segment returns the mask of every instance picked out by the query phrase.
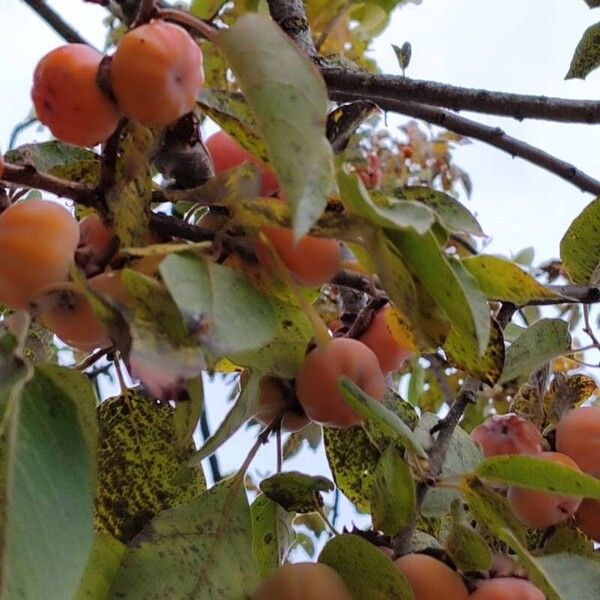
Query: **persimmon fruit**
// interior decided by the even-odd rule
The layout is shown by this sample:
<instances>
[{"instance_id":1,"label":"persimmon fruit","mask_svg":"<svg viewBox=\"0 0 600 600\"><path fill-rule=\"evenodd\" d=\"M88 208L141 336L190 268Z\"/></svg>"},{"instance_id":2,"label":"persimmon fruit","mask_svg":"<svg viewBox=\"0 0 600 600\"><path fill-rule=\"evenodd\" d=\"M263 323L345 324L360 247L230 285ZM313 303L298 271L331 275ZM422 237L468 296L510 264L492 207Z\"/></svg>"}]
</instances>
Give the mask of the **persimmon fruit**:
<instances>
[{"instance_id":1,"label":"persimmon fruit","mask_svg":"<svg viewBox=\"0 0 600 600\"><path fill-rule=\"evenodd\" d=\"M489 418L471 432L471 438L478 444L485 458L499 455L522 454L538 454L542 452L543 440L541 433L533 423L514 413L509 413L504 415L495 415Z\"/></svg>"},{"instance_id":2,"label":"persimmon fruit","mask_svg":"<svg viewBox=\"0 0 600 600\"><path fill-rule=\"evenodd\" d=\"M162 21L153 21L130 30L124 35L119 42L110 66L110 84L119 106L125 115L144 125L169 125L194 108L197 96L204 82L202 51L186 30L178 25Z\"/></svg>"},{"instance_id":3,"label":"persimmon fruit","mask_svg":"<svg viewBox=\"0 0 600 600\"><path fill-rule=\"evenodd\" d=\"M309 419L305 414L294 409L284 397L284 390L279 380L272 377L263 377L259 384L259 390L258 411L256 418L265 425L269 425L282 411L283 413L281 424L281 428L285 431L293 432L301 429L309 423Z\"/></svg>"},{"instance_id":4,"label":"persimmon fruit","mask_svg":"<svg viewBox=\"0 0 600 600\"><path fill-rule=\"evenodd\" d=\"M51 201L37 200L30 200L11 205L0 214L0 303L14 309L27 309L30 302L40 289L66 280L79 238L79 230L77 222L65 208Z\"/></svg>"},{"instance_id":5,"label":"persimmon fruit","mask_svg":"<svg viewBox=\"0 0 600 600\"><path fill-rule=\"evenodd\" d=\"M98 51L84 44L73 43L59 47L51 51L40 60L35 69L31 94L38 119L47 126L55 137L64 142L80 146L94 146L107 140L117 128L120 118L118 107L102 92L96 80L99 65L103 57Z\"/></svg>"},{"instance_id":6,"label":"persimmon fruit","mask_svg":"<svg viewBox=\"0 0 600 600\"><path fill-rule=\"evenodd\" d=\"M258 168L261 178L261 184L260 195L267 197L275 193L279 188L279 183L276 175L266 164L253 154L244 148L231 136L224 131L221 130L208 137L205 141L206 148L212 160L215 171L217 173L239 166L245 162L249 162Z\"/></svg>"},{"instance_id":7,"label":"persimmon fruit","mask_svg":"<svg viewBox=\"0 0 600 600\"><path fill-rule=\"evenodd\" d=\"M582 499L577 497L551 493L545 491L533 490L513 486L508 489L507 496L508 501L518 519L525 525L533 528L544 529L558 524L571 517L577 511ZM567 455L556 452L543 452L536 456L542 459L561 464L577 471L581 472L575 461Z\"/></svg>"},{"instance_id":8,"label":"persimmon fruit","mask_svg":"<svg viewBox=\"0 0 600 600\"><path fill-rule=\"evenodd\" d=\"M103 262L108 258L111 251L117 249L117 239L114 232L110 228L106 227L98 215L89 215L79 222L80 237L77 252L77 264L85 269L87 276L95 274L102 270Z\"/></svg>"},{"instance_id":9,"label":"persimmon fruit","mask_svg":"<svg viewBox=\"0 0 600 600\"><path fill-rule=\"evenodd\" d=\"M556 429L556 449L572 458L583 472L600 479L600 407L579 407L571 410L559 420Z\"/></svg>"},{"instance_id":10,"label":"persimmon fruit","mask_svg":"<svg viewBox=\"0 0 600 600\"><path fill-rule=\"evenodd\" d=\"M412 553L402 556L394 562L395 566L404 576L412 589L414 600L431 600L444 598L444 600L467 600L469 594L461 576L445 564L438 560L425 554Z\"/></svg>"},{"instance_id":11,"label":"persimmon fruit","mask_svg":"<svg viewBox=\"0 0 600 600\"><path fill-rule=\"evenodd\" d=\"M523 579L512 577L502 577L486 580L480 580L476 585L475 591L469 596L470 600L545 600L545 596L541 590L531 582Z\"/></svg>"},{"instance_id":12,"label":"persimmon fruit","mask_svg":"<svg viewBox=\"0 0 600 600\"><path fill-rule=\"evenodd\" d=\"M329 238L320 238L312 236L304 236L295 243L292 229L265 225L261 230L277 252L282 261L298 283L308 286L319 286L330 280L341 269L342 259L341 249L337 240ZM257 247L257 254L260 262L269 268L272 261L269 250L263 242L259 240Z\"/></svg>"},{"instance_id":13,"label":"persimmon fruit","mask_svg":"<svg viewBox=\"0 0 600 600\"><path fill-rule=\"evenodd\" d=\"M366 330L358 339L372 350L377 357L381 368L385 374L397 371L411 355L411 349L408 343L402 344L393 336L388 323L393 308L388 304L375 313L371 322Z\"/></svg>"},{"instance_id":14,"label":"persimmon fruit","mask_svg":"<svg viewBox=\"0 0 600 600\"><path fill-rule=\"evenodd\" d=\"M252 597L252 600L352 600L352 596L342 578L329 566L319 563L289 563L280 567L265 581L259 587Z\"/></svg>"},{"instance_id":15,"label":"persimmon fruit","mask_svg":"<svg viewBox=\"0 0 600 600\"><path fill-rule=\"evenodd\" d=\"M109 346L111 342L107 329L94 312L87 298L70 283L57 292L56 300L49 309L42 314L41 320L45 327L52 332L61 340L68 345L83 351L89 351L99 348ZM102 273L89 279L88 284L91 290L101 295L106 296L122 304L126 304L128 299L120 278L120 271Z\"/></svg>"},{"instance_id":16,"label":"persimmon fruit","mask_svg":"<svg viewBox=\"0 0 600 600\"><path fill-rule=\"evenodd\" d=\"M382 400L385 392L385 381L375 354L366 346L358 340L347 338L334 338L323 349L315 348L306 357L296 377L296 391L297 397L307 416L312 420L331 427L346 428L361 422L362 418L346 403L338 388L338 378L346 375L367 394L376 400Z\"/></svg>"}]
</instances>

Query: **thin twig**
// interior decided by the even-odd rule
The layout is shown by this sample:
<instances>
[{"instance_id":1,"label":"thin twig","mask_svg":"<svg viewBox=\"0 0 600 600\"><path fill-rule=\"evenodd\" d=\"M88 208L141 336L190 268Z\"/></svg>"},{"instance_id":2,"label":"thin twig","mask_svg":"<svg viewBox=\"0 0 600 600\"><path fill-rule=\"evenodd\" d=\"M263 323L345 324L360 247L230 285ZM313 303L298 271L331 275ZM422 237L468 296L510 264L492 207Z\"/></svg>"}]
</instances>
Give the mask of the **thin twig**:
<instances>
[{"instance_id":1,"label":"thin twig","mask_svg":"<svg viewBox=\"0 0 600 600\"><path fill-rule=\"evenodd\" d=\"M213 484L217 484L222 479L222 475L218 459L216 453L212 453L209 457L209 466L211 473ZM204 443L212 436L205 409L203 409L201 413L200 428Z\"/></svg>"},{"instance_id":2,"label":"thin twig","mask_svg":"<svg viewBox=\"0 0 600 600\"><path fill-rule=\"evenodd\" d=\"M203 37L213 42L218 31L216 28L187 12L181 10L169 8L158 8L155 12L155 16L162 19L175 22L199 34Z\"/></svg>"},{"instance_id":3,"label":"thin twig","mask_svg":"<svg viewBox=\"0 0 600 600\"><path fill-rule=\"evenodd\" d=\"M375 101L385 110L397 111L400 102L420 103L448 108L455 111L465 110L514 118L520 121L527 118L572 123L600 123L600 101L588 100L567 99L537 95L527 95L454 86L438 82L412 79L401 76L372 74L364 71L337 67L321 66L321 71L333 99L347 101L350 95L353 99L367 99Z\"/></svg>"},{"instance_id":4,"label":"thin twig","mask_svg":"<svg viewBox=\"0 0 600 600\"><path fill-rule=\"evenodd\" d=\"M91 44L77 31L67 23L66 23L62 17L49 6L45 0L24 0L25 3L34 11L60 36L68 43L79 43L91 46Z\"/></svg>"},{"instance_id":5,"label":"thin twig","mask_svg":"<svg viewBox=\"0 0 600 600\"><path fill-rule=\"evenodd\" d=\"M501 128L488 126L456 114L448 110L415 102L396 99L391 99L384 103L377 98L370 98L382 108L417 118L467 137L473 138L504 151L514 157L518 157L544 169L573 184L581 190L596 195L600 195L600 181L581 171L573 165L521 140L506 134ZM335 98L340 101L356 100L364 96L355 91L341 94L334 94ZM597 113L600 117L600 103L597 103Z\"/></svg>"}]
</instances>

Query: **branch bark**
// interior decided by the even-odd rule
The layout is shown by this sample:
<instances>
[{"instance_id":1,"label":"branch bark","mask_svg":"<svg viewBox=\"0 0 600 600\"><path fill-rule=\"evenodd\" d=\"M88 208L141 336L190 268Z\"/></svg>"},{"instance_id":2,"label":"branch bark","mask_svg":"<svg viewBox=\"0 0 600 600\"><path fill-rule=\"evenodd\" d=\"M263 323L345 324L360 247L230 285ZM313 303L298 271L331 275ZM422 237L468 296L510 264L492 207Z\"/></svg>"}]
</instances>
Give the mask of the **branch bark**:
<instances>
[{"instance_id":1,"label":"branch bark","mask_svg":"<svg viewBox=\"0 0 600 600\"><path fill-rule=\"evenodd\" d=\"M488 126L456 114L448 110L424 104L400 100L391 100L386 103L387 109L417 118L470 138L476 139L506 152L513 157L518 157L551 173L574 185L582 191L591 193L596 196L600 195L600 181L583 172L573 165L521 140L506 134L501 128ZM360 97L353 93L335 94L337 100L348 101L356 100Z\"/></svg>"},{"instance_id":2,"label":"branch bark","mask_svg":"<svg viewBox=\"0 0 600 600\"><path fill-rule=\"evenodd\" d=\"M369 99L375 101L385 110L396 110L395 106L397 101L407 101L448 108L456 111L465 110L513 118L520 120L528 118L562 122L596 124L600 122L600 101L567 99L534 95L527 95L461 87L432 81L418 80L392 75L375 75L359 70L350 70L337 67L321 66L321 72L329 89L332 100L347 99L349 93L355 99Z\"/></svg>"}]
</instances>

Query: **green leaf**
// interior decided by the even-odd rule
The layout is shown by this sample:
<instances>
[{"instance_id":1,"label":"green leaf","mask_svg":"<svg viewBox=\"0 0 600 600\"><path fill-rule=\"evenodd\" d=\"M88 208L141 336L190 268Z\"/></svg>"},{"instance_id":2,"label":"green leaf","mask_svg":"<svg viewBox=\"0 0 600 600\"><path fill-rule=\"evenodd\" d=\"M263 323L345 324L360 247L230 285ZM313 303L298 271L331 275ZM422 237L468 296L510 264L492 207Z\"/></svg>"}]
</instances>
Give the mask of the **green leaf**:
<instances>
[{"instance_id":1,"label":"green leaf","mask_svg":"<svg viewBox=\"0 0 600 600\"><path fill-rule=\"evenodd\" d=\"M413 600L412 590L404 577L389 558L384 555L377 547L361 537L351 534L343 534L335 537L327 543L319 557L319 561L333 568L342 578L351 592L353 598L375 600Z\"/></svg>"},{"instance_id":2,"label":"green leaf","mask_svg":"<svg viewBox=\"0 0 600 600\"><path fill-rule=\"evenodd\" d=\"M600 565L600 558L594 548L594 542L588 538L576 527L574 523L568 521L555 526L554 531L544 544L543 550L545 554L555 554L566 553L575 554L596 560Z\"/></svg>"},{"instance_id":3,"label":"green leaf","mask_svg":"<svg viewBox=\"0 0 600 600\"><path fill-rule=\"evenodd\" d=\"M597 233L600 229L600 197L587 205L584 209L572 222L560 243L560 256L563 266L573 283L580 285L586 285L590 283L596 283L597 276L596 272L600 263L600 237Z\"/></svg>"},{"instance_id":4,"label":"green leaf","mask_svg":"<svg viewBox=\"0 0 600 600\"><path fill-rule=\"evenodd\" d=\"M17 165L33 165L37 171L72 181L92 186L98 183L100 172L100 158L97 154L90 150L66 144L55 140L46 142L23 145L7 152L2 158L7 162Z\"/></svg>"},{"instance_id":5,"label":"green leaf","mask_svg":"<svg viewBox=\"0 0 600 600\"><path fill-rule=\"evenodd\" d=\"M570 79L574 78L585 79L588 74L600 66L600 23L591 26L586 30L577 46L565 79Z\"/></svg>"},{"instance_id":6,"label":"green leaf","mask_svg":"<svg viewBox=\"0 0 600 600\"><path fill-rule=\"evenodd\" d=\"M199 450L193 454L187 464L199 466L202 460L215 453L220 446L224 443L255 413L258 401L260 374L252 373L242 389L232 408L228 412L223 420L213 434L207 439Z\"/></svg>"},{"instance_id":7,"label":"green leaf","mask_svg":"<svg viewBox=\"0 0 600 600\"><path fill-rule=\"evenodd\" d=\"M425 186L407 186L394 190L394 194L397 198L408 201L419 202L433 211L439 222L445 229L451 233L462 233L480 237L485 237L480 225L473 215L459 202L454 198L446 193L429 188Z\"/></svg>"},{"instance_id":8,"label":"green leaf","mask_svg":"<svg viewBox=\"0 0 600 600\"><path fill-rule=\"evenodd\" d=\"M504 366L499 384L529 373L544 363L570 351L571 347L571 338L568 328L568 323L560 319L540 319L524 331L506 351Z\"/></svg>"},{"instance_id":9,"label":"green leaf","mask_svg":"<svg viewBox=\"0 0 600 600\"><path fill-rule=\"evenodd\" d=\"M239 479L235 478L216 485L194 501L164 512L155 518L130 545L112 588L111 600L180 600L187 597L195 600L236 599L249 598L258 584L257 565L251 549L253 544L251 515L244 488Z\"/></svg>"},{"instance_id":10,"label":"green leaf","mask_svg":"<svg viewBox=\"0 0 600 600\"><path fill-rule=\"evenodd\" d=\"M347 173L340 169L337 173L337 182L344 204L354 213L366 219L373 224L386 228L401 229L411 228L418 233L423 234L430 229L434 221L434 213L425 206L415 201L397 200L379 193L369 194L359 177L355 174Z\"/></svg>"},{"instance_id":11,"label":"green leaf","mask_svg":"<svg viewBox=\"0 0 600 600\"><path fill-rule=\"evenodd\" d=\"M168 403L160 403L132 388L126 394L104 401L97 409L100 430L98 487L96 493L96 528L124 541L128 541L140 532L152 518L163 510L182 504L201 494L206 487L200 470L194 470L185 481L179 481L178 475L194 449L192 440L182 449L177 443L177 432L175 422L175 409Z\"/></svg>"},{"instance_id":12,"label":"green leaf","mask_svg":"<svg viewBox=\"0 0 600 600\"><path fill-rule=\"evenodd\" d=\"M539 557L535 559L535 563L546 576L558 593L560 600L580 600L597 598L600 590L600 565L595 561L573 554L562 553Z\"/></svg>"},{"instance_id":13,"label":"green leaf","mask_svg":"<svg viewBox=\"0 0 600 600\"><path fill-rule=\"evenodd\" d=\"M96 533L92 550L87 563L79 589L73 600L107 600L112 583L126 550L126 546L111 536L103 533Z\"/></svg>"},{"instance_id":14,"label":"green leaf","mask_svg":"<svg viewBox=\"0 0 600 600\"><path fill-rule=\"evenodd\" d=\"M231 28L218 34L215 41L225 55L254 114L260 132L265 142L270 160L279 178L283 192L291 206L294 232L297 237L304 235L318 218L326 204L327 196L333 185L331 146L325 136L328 101L326 86L318 71L271 19L252 14L247 14L237 20Z\"/></svg>"},{"instance_id":15,"label":"green leaf","mask_svg":"<svg viewBox=\"0 0 600 600\"><path fill-rule=\"evenodd\" d=\"M394 446L390 445L381 456L375 472L375 480L371 492L371 512L373 523L373 528L389 535L395 535L410 523L416 506L414 481L410 469Z\"/></svg>"},{"instance_id":16,"label":"green leaf","mask_svg":"<svg viewBox=\"0 0 600 600\"><path fill-rule=\"evenodd\" d=\"M517 305L521 305L533 300L551 300L559 297L556 293L537 282L533 277L508 260L499 257L487 255L479 255L464 259L460 261L475 279L478 285L488 299L512 302Z\"/></svg>"},{"instance_id":17,"label":"green leaf","mask_svg":"<svg viewBox=\"0 0 600 600\"><path fill-rule=\"evenodd\" d=\"M179 448L186 448L192 440L195 431L201 416L204 402L204 393L202 377L198 377L187 382L187 397L183 397L176 403L174 417L174 425L176 433L177 444Z\"/></svg>"},{"instance_id":18,"label":"green leaf","mask_svg":"<svg viewBox=\"0 0 600 600\"><path fill-rule=\"evenodd\" d=\"M345 401L358 413L371 421L371 425L398 442L412 454L421 458L427 458L427 455L417 438L406 424L393 412L387 408L380 402L375 401L370 397L348 377L344 376L339 380L339 388Z\"/></svg>"},{"instance_id":19,"label":"green leaf","mask_svg":"<svg viewBox=\"0 0 600 600\"><path fill-rule=\"evenodd\" d=\"M445 313L458 335L473 338L479 353L483 354L489 342L490 330L490 314L486 300L473 278L459 262L453 261L445 255L439 246L432 231L420 236L409 229L402 232L387 232L388 237L415 276L420 280L436 303Z\"/></svg>"},{"instance_id":20,"label":"green leaf","mask_svg":"<svg viewBox=\"0 0 600 600\"><path fill-rule=\"evenodd\" d=\"M410 42L406 42L400 47L395 44L391 44L393 50L396 56L399 65L403 73L409 66L412 53L412 47Z\"/></svg>"},{"instance_id":21,"label":"green leaf","mask_svg":"<svg viewBox=\"0 0 600 600\"><path fill-rule=\"evenodd\" d=\"M295 471L278 473L260 482L260 490L269 498L281 506L287 511L303 514L315 511L318 507L324 505L320 493L334 490L334 484L327 478L320 476L311 476Z\"/></svg>"},{"instance_id":22,"label":"green leaf","mask_svg":"<svg viewBox=\"0 0 600 600\"><path fill-rule=\"evenodd\" d=\"M464 573L475 572L486 572L492 567L492 554L482 535L470 526L464 518L461 503L457 498L452 505L452 526L444 542L445 549L457 568Z\"/></svg>"},{"instance_id":23,"label":"green leaf","mask_svg":"<svg viewBox=\"0 0 600 600\"><path fill-rule=\"evenodd\" d=\"M564 465L546 460L542 457L523 455L505 455L484 459L473 472L480 478L505 485L511 485L529 489L541 490L568 495L600 499L600 480Z\"/></svg>"},{"instance_id":24,"label":"green leaf","mask_svg":"<svg viewBox=\"0 0 600 600\"><path fill-rule=\"evenodd\" d=\"M362 512L369 512L370 506L371 490L374 482L375 472L381 454L361 425L357 425L346 429L324 428L323 432L326 456L336 485L353 504Z\"/></svg>"},{"instance_id":25,"label":"green leaf","mask_svg":"<svg viewBox=\"0 0 600 600\"><path fill-rule=\"evenodd\" d=\"M78 372L51 365L40 365L23 390L18 404L12 406L8 424L8 436L2 439L2 466L6 474L2 511L1 584L0 596L7 600L17 599L34 600L48 597L48 590L52 590L52 600L70 600L75 595L93 544L93 495L95 483L95 430L93 416L95 400L92 388L86 377ZM18 385L24 381L19 377L13 382Z\"/></svg>"},{"instance_id":26,"label":"green leaf","mask_svg":"<svg viewBox=\"0 0 600 600\"><path fill-rule=\"evenodd\" d=\"M455 367L491 386L495 385L501 375L505 358L505 348L503 331L495 320L491 318L490 340L483 356L480 355L473 339L460 336L455 330L451 330L443 345L449 363Z\"/></svg>"},{"instance_id":27,"label":"green leaf","mask_svg":"<svg viewBox=\"0 0 600 600\"><path fill-rule=\"evenodd\" d=\"M159 269L162 278L186 322L200 323L200 329L198 338L203 347L216 358L226 356L231 357L236 354L261 348L270 341L275 332L275 319L273 309L268 297L258 291L244 274L210 261L204 261L192 252L168 255L161 263Z\"/></svg>"},{"instance_id":28,"label":"green leaf","mask_svg":"<svg viewBox=\"0 0 600 600\"><path fill-rule=\"evenodd\" d=\"M236 354L233 358L237 364L244 366L263 374L283 378L294 378L304 360L307 346L314 334L311 324L303 310L298 306L290 304L272 296L270 300L275 314L275 321L276 329L270 341L257 350Z\"/></svg>"},{"instance_id":29,"label":"green leaf","mask_svg":"<svg viewBox=\"0 0 600 600\"><path fill-rule=\"evenodd\" d=\"M293 515L286 511L278 504L264 495L259 495L251 506L251 511L253 531L253 548L258 568L258 575L261 580L265 579L279 567L293 544L295 536L292 526Z\"/></svg>"}]
</instances>

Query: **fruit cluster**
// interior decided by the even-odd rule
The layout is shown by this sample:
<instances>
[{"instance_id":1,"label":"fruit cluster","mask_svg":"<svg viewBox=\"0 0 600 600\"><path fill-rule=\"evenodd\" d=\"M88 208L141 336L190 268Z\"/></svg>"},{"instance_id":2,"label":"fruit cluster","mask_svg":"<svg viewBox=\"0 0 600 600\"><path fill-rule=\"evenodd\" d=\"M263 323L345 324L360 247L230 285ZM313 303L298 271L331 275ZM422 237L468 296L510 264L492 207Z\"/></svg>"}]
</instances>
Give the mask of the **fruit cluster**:
<instances>
[{"instance_id":1,"label":"fruit cluster","mask_svg":"<svg viewBox=\"0 0 600 600\"><path fill-rule=\"evenodd\" d=\"M509 576L478 580L472 584L473 591L470 593L461 575L443 562L425 554L411 553L401 557L394 562L395 567L402 573L412 591L414 600L468 600L544 600L545 596L535 585L525 579ZM297 563L283 565L260 586L253 596L253 600L321 600L329 598L339 600L350 600L352 595L342 578L331 567L318 563Z\"/></svg>"},{"instance_id":2,"label":"fruit cluster","mask_svg":"<svg viewBox=\"0 0 600 600\"><path fill-rule=\"evenodd\" d=\"M107 330L95 315L86 297L67 278L76 253L82 252L90 258L103 256L111 245L114 237L97 216L90 216L78 223L64 207L54 202L34 199L17 203L4 210L0 215L0 253L4 258L0 265L0 303L12 309L30 310L37 314L46 328L54 333L64 342L76 348L86 351L110 345ZM91 290L123 303L127 300L118 271L106 271L89 278L88 283Z\"/></svg>"},{"instance_id":3,"label":"fruit cluster","mask_svg":"<svg viewBox=\"0 0 600 600\"><path fill-rule=\"evenodd\" d=\"M32 91L32 98L38 118L63 142L81 146L93 146L106 141L115 131L123 115L145 125L168 125L193 109L197 95L203 84L202 55L200 48L183 28L175 24L162 21L152 21L129 31L122 37L113 56L107 62L98 51L86 45L73 43L54 49L42 58L35 69ZM101 82L100 74L104 73L103 65L107 66L107 78Z\"/></svg>"},{"instance_id":4,"label":"fruit cluster","mask_svg":"<svg viewBox=\"0 0 600 600\"><path fill-rule=\"evenodd\" d=\"M544 451L544 439L534 424L515 414L493 416L471 432L472 439L478 443L485 457L522 454L531 455L540 459L558 463L595 477L600 477L600 407L581 407L570 410L559 421L556 428L555 452ZM528 527L543 529L559 524L574 516L576 525L591 539L600 542L600 505L599 501L532 490L512 486L507 491L507 498L517 518Z\"/></svg>"}]
</instances>

